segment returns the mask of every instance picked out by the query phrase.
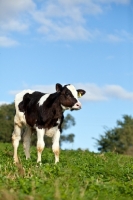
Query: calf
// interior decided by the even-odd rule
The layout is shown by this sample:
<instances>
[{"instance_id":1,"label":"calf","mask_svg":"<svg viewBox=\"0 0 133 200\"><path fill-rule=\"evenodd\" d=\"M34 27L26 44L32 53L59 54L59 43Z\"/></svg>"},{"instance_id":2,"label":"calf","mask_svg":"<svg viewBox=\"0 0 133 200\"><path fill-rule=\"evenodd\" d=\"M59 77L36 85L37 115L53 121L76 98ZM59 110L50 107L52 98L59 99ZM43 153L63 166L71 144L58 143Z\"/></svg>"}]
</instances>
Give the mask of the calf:
<instances>
[{"instance_id":1,"label":"calf","mask_svg":"<svg viewBox=\"0 0 133 200\"><path fill-rule=\"evenodd\" d=\"M70 84L63 86L57 82L56 87L56 93L48 94L30 90L25 90L21 92L16 95L15 102L16 114L14 118L14 130L12 136L12 141L14 149L14 161L15 163L19 162L17 152L18 147L21 136L21 129L24 124L26 128L23 138L23 144L24 150L26 157L26 159L30 158L30 147L31 135L34 130L37 132L37 162L41 162L41 155L45 145L44 140L44 134L52 138L53 143L52 147L55 157L55 163L59 162L59 142L62 122L64 117L63 112L68 109L71 110L77 110L81 109L81 104L77 98L85 94L85 91L81 89L76 90L74 86Z\"/></svg>"}]
</instances>

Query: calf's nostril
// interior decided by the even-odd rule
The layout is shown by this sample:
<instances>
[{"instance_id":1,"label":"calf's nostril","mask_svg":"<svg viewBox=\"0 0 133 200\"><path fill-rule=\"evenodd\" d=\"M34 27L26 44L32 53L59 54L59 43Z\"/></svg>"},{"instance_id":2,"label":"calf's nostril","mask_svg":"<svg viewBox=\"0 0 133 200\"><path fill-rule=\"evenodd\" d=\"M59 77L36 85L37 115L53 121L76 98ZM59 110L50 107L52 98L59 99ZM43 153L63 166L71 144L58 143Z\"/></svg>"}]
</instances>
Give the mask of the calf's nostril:
<instances>
[{"instance_id":1,"label":"calf's nostril","mask_svg":"<svg viewBox=\"0 0 133 200\"><path fill-rule=\"evenodd\" d=\"M81 106L78 102L76 105L77 107L81 107Z\"/></svg>"}]
</instances>

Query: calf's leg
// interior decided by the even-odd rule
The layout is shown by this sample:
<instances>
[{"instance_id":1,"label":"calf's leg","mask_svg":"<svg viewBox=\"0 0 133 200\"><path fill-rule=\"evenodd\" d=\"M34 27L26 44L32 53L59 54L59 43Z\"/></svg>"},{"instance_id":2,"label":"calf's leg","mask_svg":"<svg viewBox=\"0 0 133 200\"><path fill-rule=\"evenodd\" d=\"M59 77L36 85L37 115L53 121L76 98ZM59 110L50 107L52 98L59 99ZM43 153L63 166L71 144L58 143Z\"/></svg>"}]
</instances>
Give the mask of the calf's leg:
<instances>
[{"instance_id":1,"label":"calf's leg","mask_svg":"<svg viewBox=\"0 0 133 200\"><path fill-rule=\"evenodd\" d=\"M53 138L53 142L52 149L54 153L55 157L55 165L58 161L59 163L59 142L60 136L60 132L61 131L57 130L54 135Z\"/></svg>"},{"instance_id":2,"label":"calf's leg","mask_svg":"<svg viewBox=\"0 0 133 200\"><path fill-rule=\"evenodd\" d=\"M23 136L23 146L26 158L26 160L30 158L30 149L31 137L32 131L30 127L28 126L27 125L25 132Z\"/></svg>"},{"instance_id":3,"label":"calf's leg","mask_svg":"<svg viewBox=\"0 0 133 200\"><path fill-rule=\"evenodd\" d=\"M13 159L14 157L14 162L17 163L19 162L18 158L17 151L19 144L19 142L21 138L21 127L20 127L16 124L14 124L14 130L12 136L12 142L14 149L14 154Z\"/></svg>"},{"instance_id":4,"label":"calf's leg","mask_svg":"<svg viewBox=\"0 0 133 200\"><path fill-rule=\"evenodd\" d=\"M44 136L45 130L43 129L36 128L37 134L37 162L41 162L41 155L45 145L44 140Z\"/></svg>"}]
</instances>

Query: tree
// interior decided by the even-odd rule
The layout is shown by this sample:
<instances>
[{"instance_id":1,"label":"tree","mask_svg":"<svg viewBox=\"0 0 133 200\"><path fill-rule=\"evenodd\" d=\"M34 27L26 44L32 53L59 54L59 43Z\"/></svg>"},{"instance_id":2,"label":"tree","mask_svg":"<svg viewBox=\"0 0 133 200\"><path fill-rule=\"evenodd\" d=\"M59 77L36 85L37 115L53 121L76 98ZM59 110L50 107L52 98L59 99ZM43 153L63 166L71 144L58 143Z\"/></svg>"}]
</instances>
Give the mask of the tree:
<instances>
[{"instance_id":1,"label":"tree","mask_svg":"<svg viewBox=\"0 0 133 200\"><path fill-rule=\"evenodd\" d=\"M62 126L62 132L63 132L68 129L72 126L76 125L75 124L75 120L73 116L69 114L68 113L64 119ZM68 142L73 143L74 141L74 137L76 136L72 133L71 133L67 135L63 134L61 134L60 143L60 147L62 144L62 142Z\"/></svg>"},{"instance_id":2,"label":"tree","mask_svg":"<svg viewBox=\"0 0 133 200\"><path fill-rule=\"evenodd\" d=\"M10 104L7 104L9 105L5 104L0 106L0 141L3 142L11 142L11 133L13 132L14 124L13 126L15 112L14 105L14 103Z\"/></svg>"},{"instance_id":3,"label":"tree","mask_svg":"<svg viewBox=\"0 0 133 200\"><path fill-rule=\"evenodd\" d=\"M100 139L96 139L97 143L98 149L100 152L107 152L111 151L116 152L122 154L124 154L133 155L133 119L131 116L125 115L124 114L122 122L121 120L118 120L117 123L117 127L116 127L112 129L105 130L105 131L104 135L100 135Z\"/></svg>"},{"instance_id":4,"label":"tree","mask_svg":"<svg viewBox=\"0 0 133 200\"><path fill-rule=\"evenodd\" d=\"M3 142L11 142L11 137L14 127L14 122L15 108L14 103L10 104L5 104L0 106L0 141ZM75 120L73 116L69 114L67 114L62 125L62 131L63 133L65 129L66 130L70 128L70 127L75 125ZM74 142L74 134L69 134L67 135L61 134L60 143L61 146L62 144L62 142ZM52 139L46 136L45 135L45 139L46 147L51 147L52 143ZM32 144L35 145L36 145L36 134L33 134L32 140ZM23 128L22 133L23 135L24 130Z\"/></svg>"}]
</instances>

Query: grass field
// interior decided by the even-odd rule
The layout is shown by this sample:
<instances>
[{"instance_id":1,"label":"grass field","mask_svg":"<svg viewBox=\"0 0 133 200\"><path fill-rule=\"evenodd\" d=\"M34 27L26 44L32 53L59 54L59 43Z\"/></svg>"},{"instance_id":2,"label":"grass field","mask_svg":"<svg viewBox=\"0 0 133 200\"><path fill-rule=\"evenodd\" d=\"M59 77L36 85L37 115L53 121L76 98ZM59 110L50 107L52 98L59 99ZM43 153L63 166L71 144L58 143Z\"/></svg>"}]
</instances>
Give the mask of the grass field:
<instances>
[{"instance_id":1,"label":"grass field","mask_svg":"<svg viewBox=\"0 0 133 200\"><path fill-rule=\"evenodd\" d=\"M122 200L133 200L133 157L119 155L112 153L100 154L92 153L88 151L76 150L78 151L70 150L61 150L60 159L60 163L56 165L54 163L54 156L51 149L45 149L42 156L42 165L40 166L36 164L36 148L34 147L31 148L31 160L26 161L21 145L19 149L20 164L16 166L13 163L12 155L13 157L13 149L11 144L0 144L0 200L22 200L20 199L28 200L92 200L113 200L117 199Z\"/></svg>"}]
</instances>

